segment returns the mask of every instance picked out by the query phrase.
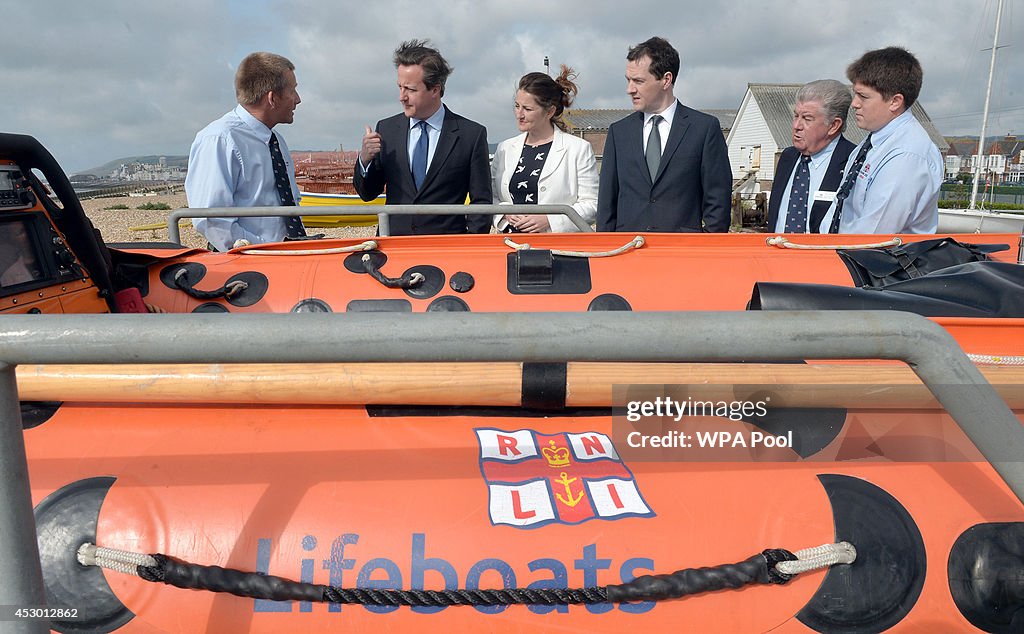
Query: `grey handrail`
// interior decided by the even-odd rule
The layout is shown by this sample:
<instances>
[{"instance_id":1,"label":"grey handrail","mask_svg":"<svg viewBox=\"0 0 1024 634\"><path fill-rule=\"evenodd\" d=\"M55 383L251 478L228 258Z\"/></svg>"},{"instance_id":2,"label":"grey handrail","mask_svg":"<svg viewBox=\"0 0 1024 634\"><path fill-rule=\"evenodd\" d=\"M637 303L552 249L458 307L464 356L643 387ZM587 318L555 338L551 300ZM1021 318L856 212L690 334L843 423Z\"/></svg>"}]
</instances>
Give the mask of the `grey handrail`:
<instances>
[{"instance_id":1,"label":"grey handrail","mask_svg":"<svg viewBox=\"0 0 1024 634\"><path fill-rule=\"evenodd\" d=\"M181 208L169 213L167 223L169 241L180 244L180 230L177 222L183 218L224 217L302 216L325 215L378 215L378 235L390 236L389 215L489 215L515 213L538 215L565 215L580 232L593 232L593 228L568 204L521 205L499 205L491 204L469 205L369 205L307 206L305 207L286 206L199 208Z\"/></svg>"},{"instance_id":2,"label":"grey handrail","mask_svg":"<svg viewBox=\"0 0 1024 634\"><path fill-rule=\"evenodd\" d=\"M771 312L523 313L320 314L138 315L4 316L0 323L0 509L0 600L0 605L43 605L44 601L14 367L17 363L260 363L432 361L624 361L651 362L826 359L889 359L907 362L1020 500L1024 500L1024 427L946 331L933 322L914 314L886 311ZM256 345L238 345L239 341L260 342Z\"/></svg>"}]
</instances>

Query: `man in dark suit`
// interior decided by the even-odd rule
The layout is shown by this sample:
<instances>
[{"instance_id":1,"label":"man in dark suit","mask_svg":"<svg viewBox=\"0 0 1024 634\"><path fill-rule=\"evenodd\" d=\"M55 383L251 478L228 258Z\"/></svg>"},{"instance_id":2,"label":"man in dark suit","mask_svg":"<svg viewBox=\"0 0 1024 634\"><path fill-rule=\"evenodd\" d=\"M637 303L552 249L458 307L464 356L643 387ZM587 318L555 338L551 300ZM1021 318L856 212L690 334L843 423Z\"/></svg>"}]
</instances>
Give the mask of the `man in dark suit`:
<instances>
[{"instance_id":1,"label":"man in dark suit","mask_svg":"<svg viewBox=\"0 0 1024 634\"><path fill-rule=\"evenodd\" d=\"M627 91L637 112L611 125L605 143L601 167L597 222L599 231L727 232L729 228L732 178L726 143L717 118L684 106L675 99L673 91L680 65L678 52L664 38L654 37L628 50L626 71Z\"/></svg>"},{"instance_id":2,"label":"man in dark suit","mask_svg":"<svg viewBox=\"0 0 1024 634\"><path fill-rule=\"evenodd\" d=\"M366 129L354 178L354 187L364 201L371 201L386 190L386 205L463 204L468 196L472 204L492 204L486 128L450 111L442 103L445 83L452 69L436 49L430 48L426 41L410 40L395 50L394 60L398 76L399 99L404 112L378 122L375 130ZM485 215L468 216L418 215L390 215L390 235L480 233L489 232L490 217Z\"/></svg>"},{"instance_id":3,"label":"man in dark suit","mask_svg":"<svg viewBox=\"0 0 1024 634\"><path fill-rule=\"evenodd\" d=\"M835 199L848 158L855 145L843 136L853 95L846 86L836 80L818 80L804 85L798 91L793 112L792 129L793 145L783 151L777 164L768 210L768 231L780 233L819 233L821 221Z\"/></svg>"}]
</instances>

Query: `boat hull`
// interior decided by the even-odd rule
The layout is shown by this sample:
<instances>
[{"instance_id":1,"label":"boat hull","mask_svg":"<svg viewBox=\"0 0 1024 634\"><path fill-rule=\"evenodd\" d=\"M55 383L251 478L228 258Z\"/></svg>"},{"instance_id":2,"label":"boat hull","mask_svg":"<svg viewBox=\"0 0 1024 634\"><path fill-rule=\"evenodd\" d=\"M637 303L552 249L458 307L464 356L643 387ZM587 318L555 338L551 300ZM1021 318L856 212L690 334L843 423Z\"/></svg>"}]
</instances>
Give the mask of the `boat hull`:
<instances>
[{"instance_id":1,"label":"boat hull","mask_svg":"<svg viewBox=\"0 0 1024 634\"><path fill-rule=\"evenodd\" d=\"M1024 233L1024 213L1013 213L979 210L939 209L939 215L938 232L943 233L1015 233L1019 235Z\"/></svg>"},{"instance_id":2,"label":"boat hull","mask_svg":"<svg viewBox=\"0 0 1024 634\"><path fill-rule=\"evenodd\" d=\"M113 548L166 554L186 560L347 587L580 587L620 583L639 575L740 561L766 548L797 549L844 539L860 543L859 565L867 569L889 556L867 546L864 523L889 521L888 495L909 514L901 529L923 535L922 560L910 561L905 611L883 604L866 606L858 618L894 624L894 632L915 630L931 622L964 632L971 628L949 595L945 564L957 539L972 526L998 521L1024 521L1020 504L944 415L927 412L848 411L833 442L806 460L785 449L728 448L728 454L680 448L587 464L576 460L553 468L545 458L509 464L499 473L483 447L487 432L545 444L576 434L628 451L609 416L511 417L509 411L418 415L414 412L355 407L135 406L64 404L48 422L26 432L35 504L71 510L95 504L97 544ZM522 632L566 627L611 632L633 627L662 632L683 622L702 632L814 632L812 614L839 597L819 595L827 572L806 573L785 586L760 586L666 602L593 606L415 609L280 603L164 587L108 571L109 592L133 615L119 631L319 631L338 626L354 631L476 630ZM502 483L545 482L556 508L553 521L529 523L542 510L525 496L502 508ZM61 495L68 485L99 477L111 478L88 503ZM827 478L859 482L868 493L851 503ZM930 433L912 438L919 460L893 462L910 429ZM748 437L756 427L726 418L704 423ZM619 509L601 490L608 481L619 482ZM564 471L587 482L586 490L573 481L560 491ZM887 583L894 573L885 568L872 583ZM563 502L589 490L575 508Z\"/></svg>"},{"instance_id":3,"label":"boat hull","mask_svg":"<svg viewBox=\"0 0 1024 634\"><path fill-rule=\"evenodd\" d=\"M369 202L363 201L358 195L348 194L338 194L307 192L301 192L300 206L307 207L346 205L383 205L386 199L383 195ZM304 225L311 227L371 226L377 225L377 215L314 215L302 217Z\"/></svg>"}]
</instances>

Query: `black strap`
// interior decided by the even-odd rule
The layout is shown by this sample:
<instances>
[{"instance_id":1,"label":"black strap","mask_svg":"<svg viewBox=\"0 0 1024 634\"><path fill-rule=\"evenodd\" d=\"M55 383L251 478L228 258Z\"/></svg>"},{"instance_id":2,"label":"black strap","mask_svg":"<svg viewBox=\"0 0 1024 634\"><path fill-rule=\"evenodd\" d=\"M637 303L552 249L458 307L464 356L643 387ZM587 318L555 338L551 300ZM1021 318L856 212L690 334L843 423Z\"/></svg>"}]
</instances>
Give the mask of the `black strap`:
<instances>
[{"instance_id":1,"label":"black strap","mask_svg":"<svg viewBox=\"0 0 1024 634\"><path fill-rule=\"evenodd\" d=\"M522 367L522 407L545 410L559 410L565 408L567 372L567 363L523 362Z\"/></svg>"}]
</instances>

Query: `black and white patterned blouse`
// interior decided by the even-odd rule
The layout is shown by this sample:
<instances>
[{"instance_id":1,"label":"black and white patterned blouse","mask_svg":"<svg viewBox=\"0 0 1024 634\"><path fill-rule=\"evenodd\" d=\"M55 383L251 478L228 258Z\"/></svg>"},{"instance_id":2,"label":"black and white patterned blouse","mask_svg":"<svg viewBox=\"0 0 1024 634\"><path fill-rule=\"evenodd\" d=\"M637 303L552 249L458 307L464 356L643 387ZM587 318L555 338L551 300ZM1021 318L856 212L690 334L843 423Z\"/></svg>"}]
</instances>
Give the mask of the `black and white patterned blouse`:
<instances>
[{"instance_id":1,"label":"black and white patterned blouse","mask_svg":"<svg viewBox=\"0 0 1024 634\"><path fill-rule=\"evenodd\" d=\"M552 141L542 145L536 146L524 145L517 167L509 182L509 193L514 204L537 204L538 188L539 177L545 161L550 150Z\"/></svg>"}]
</instances>

